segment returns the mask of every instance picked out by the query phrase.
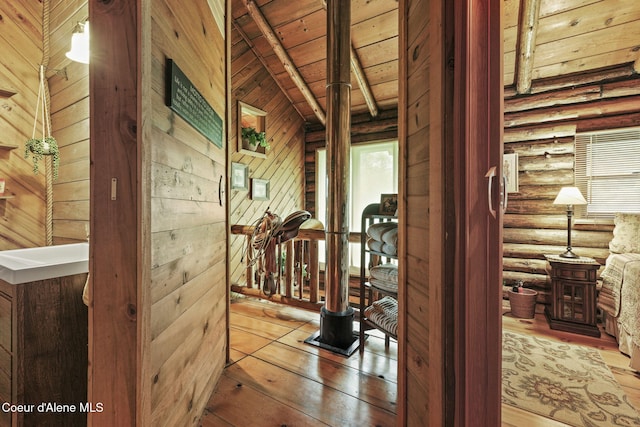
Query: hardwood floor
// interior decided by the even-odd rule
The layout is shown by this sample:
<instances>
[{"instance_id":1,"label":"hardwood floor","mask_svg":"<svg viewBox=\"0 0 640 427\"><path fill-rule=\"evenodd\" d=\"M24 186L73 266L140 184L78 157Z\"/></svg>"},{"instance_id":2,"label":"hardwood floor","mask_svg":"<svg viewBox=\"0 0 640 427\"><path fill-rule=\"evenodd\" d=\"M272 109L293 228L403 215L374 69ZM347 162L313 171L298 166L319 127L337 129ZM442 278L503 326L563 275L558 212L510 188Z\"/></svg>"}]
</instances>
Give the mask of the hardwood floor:
<instances>
[{"instance_id":1,"label":"hardwood floor","mask_svg":"<svg viewBox=\"0 0 640 427\"><path fill-rule=\"evenodd\" d=\"M397 375L397 345L393 342L387 350L381 335L368 338L363 357L356 353L347 358L305 343L304 340L319 329L319 314L250 298L240 298L232 300L230 317L231 323L230 362L208 404L201 421L202 427L225 426L395 426ZM504 302L503 328L516 332L523 332L577 344L597 347L634 405L640 409L640 376L628 368L628 358L618 352L615 341L604 333L601 339L550 330L539 306L535 319L518 319L510 316L508 302ZM540 416L503 405L502 426L554 427L566 425Z\"/></svg>"}]
</instances>

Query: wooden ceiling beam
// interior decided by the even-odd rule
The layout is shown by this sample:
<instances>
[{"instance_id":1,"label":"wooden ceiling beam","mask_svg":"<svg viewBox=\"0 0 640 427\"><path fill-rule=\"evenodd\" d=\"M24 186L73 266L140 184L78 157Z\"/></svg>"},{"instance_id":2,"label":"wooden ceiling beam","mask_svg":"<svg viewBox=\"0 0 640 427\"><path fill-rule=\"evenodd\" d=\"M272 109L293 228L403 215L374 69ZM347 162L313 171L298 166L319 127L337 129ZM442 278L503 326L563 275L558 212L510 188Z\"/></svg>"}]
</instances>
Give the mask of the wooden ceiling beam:
<instances>
[{"instance_id":1,"label":"wooden ceiling beam","mask_svg":"<svg viewBox=\"0 0 640 427\"><path fill-rule=\"evenodd\" d=\"M522 0L519 26L520 32L518 38L518 54L516 58L516 88L518 93L528 93L531 89L536 40L539 19L539 15L541 0Z\"/></svg>"},{"instance_id":2,"label":"wooden ceiling beam","mask_svg":"<svg viewBox=\"0 0 640 427\"><path fill-rule=\"evenodd\" d=\"M243 30L237 20L233 19L232 22L234 27L238 32L242 38L247 44L257 58L262 64L264 68L265 68L286 98L288 99L291 105L298 113L303 120L305 119L305 115L299 109L294 101L291 97L289 93L275 74L268 65L265 59L259 51L252 42L248 36Z\"/></svg>"},{"instance_id":3,"label":"wooden ceiling beam","mask_svg":"<svg viewBox=\"0 0 640 427\"><path fill-rule=\"evenodd\" d=\"M252 0L243 0L246 7L250 15L277 56L280 60L285 69L312 109L316 116L323 125L326 123L326 114L316 99L312 92L299 72L283 46L264 16L261 12L258 5Z\"/></svg>"},{"instance_id":4,"label":"wooden ceiling beam","mask_svg":"<svg viewBox=\"0 0 640 427\"><path fill-rule=\"evenodd\" d=\"M351 63L352 71L356 79L372 117L376 117L378 114L378 110L377 105L369 84L354 47L351 44Z\"/></svg>"}]
</instances>

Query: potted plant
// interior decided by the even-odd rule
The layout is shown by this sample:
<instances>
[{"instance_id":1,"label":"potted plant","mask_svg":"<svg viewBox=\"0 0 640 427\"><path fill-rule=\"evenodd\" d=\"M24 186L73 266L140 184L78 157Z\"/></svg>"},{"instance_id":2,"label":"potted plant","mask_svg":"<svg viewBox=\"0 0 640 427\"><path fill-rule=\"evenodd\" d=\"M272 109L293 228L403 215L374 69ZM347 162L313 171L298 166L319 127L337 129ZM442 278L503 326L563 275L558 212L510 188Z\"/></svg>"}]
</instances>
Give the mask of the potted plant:
<instances>
[{"instance_id":1,"label":"potted plant","mask_svg":"<svg viewBox=\"0 0 640 427\"><path fill-rule=\"evenodd\" d=\"M25 159L29 158L30 154L33 158L33 172L38 175L39 167L39 161L48 155L52 156L52 160L53 172L52 170L53 179L56 180L58 176L59 160L59 150L56 139L52 137L46 137L42 138L32 138L27 140L25 146Z\"/></svg>"},{"instance_id":2,"label":"potted plant","mask_svg":"<svg viewBox=\"0 0 640 427\"><path fill-rule=\"evenodd\" d=\"M242 137L243 141L247 143L251 149L255 151L258 146L264 147L266 149L270 148L270 144L268 142L266 138L266 134L264 131L260 132L256 131L256 129L252 127L242 127Z\"/></svg>"}]
</instances>

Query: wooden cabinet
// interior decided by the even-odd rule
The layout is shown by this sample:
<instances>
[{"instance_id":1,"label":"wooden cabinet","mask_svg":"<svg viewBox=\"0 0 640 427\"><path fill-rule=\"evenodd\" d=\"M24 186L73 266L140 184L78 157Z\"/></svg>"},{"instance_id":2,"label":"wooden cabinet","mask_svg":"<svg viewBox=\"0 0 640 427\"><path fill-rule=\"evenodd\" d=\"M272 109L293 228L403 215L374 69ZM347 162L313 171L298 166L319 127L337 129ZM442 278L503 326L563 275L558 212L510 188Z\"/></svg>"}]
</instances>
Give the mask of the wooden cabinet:
<instances>
[{"instance_id":1,"label":"wooden cabinet","mask_svg":"<svg viewBox=\"0 0 640 427\"><path fill-rule=\"evenodd\" d=\"M87 308L82 302L82 292L86 278L86 273L64 277L14 285L0 280L0 406L0 426L86 426L86 421L87 383ZM26 405L19 410L11 411L8 404Z\"/></svg>"},{"instance_id":2,"label":"wooden cabinet","mask_svg":"<svg viewBox=\"0 0 640 427\"><path fill-rule=\"evenodd\" d=\"M552 305L545 308L545 315L552 329L560 330L592 336L599 337L601 332L597 326L596 307L596 288L597 272L600 266L595 260L588 258L580 258L575 260L567 259L561 259L554 255L545 255L550 267L549 271L552 282Z\"/></svg>"},{"instance_id":3,"label":"wooden cabinet","mask_svg":"<svg viewBox=\"0 0 640 427\"><path fill-rule=\"evenodd\" d=\"M365 314L365 308L381 297L385 296L389 296L397 301L397 282L394 290L384 287L380 287L372 284L367 276L367 271L372 267L384 263L388 263L392 260L397 259L396 255L387 252L370 249L367 244L367 231L370 226L376 223L389 222L396 222L396 216L384 215L379 214L379 203L368 205L363 212L361 226L361 246L359 304L360 309L359 314L360 327L359 336L359 343L360 353L364 348L364 344L366 337L366 331L374 328L382 331L385 335L385 343L388 347L390 337L397 339L396 332L384 327L368 318Z\"/></svg>"}]
</instances>

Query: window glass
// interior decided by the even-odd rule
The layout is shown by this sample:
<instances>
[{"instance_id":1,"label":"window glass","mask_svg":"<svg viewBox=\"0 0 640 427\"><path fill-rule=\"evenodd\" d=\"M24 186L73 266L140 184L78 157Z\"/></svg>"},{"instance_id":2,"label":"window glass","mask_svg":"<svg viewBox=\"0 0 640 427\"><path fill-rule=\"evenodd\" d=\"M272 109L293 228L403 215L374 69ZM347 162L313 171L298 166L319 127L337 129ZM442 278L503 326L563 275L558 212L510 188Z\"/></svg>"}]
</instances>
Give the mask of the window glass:
<instances>
[{"instance_id":1,"label":"window glass","mask_svg":"<svg viewBox=\"0 0 640 427\"><path fill-rule=\"evenodd\" d=\"M379 203L381 194L390 193L397 193L398 183L398 146L397 141L384 142L356 145L351 147L351 186L350 190L349 211L350 231L355 232L361 231L361 215L366 206L372 203ZM326 172L326 149L320 149L316 155L316 217L326 225L326 201L328 180ZM350 245L350 257L352 266L359 267L360 261L360 244L351 244ZM321 241L320 254L321 261L324 261L325 247Z\"/></svg>"},{"instance_id":2,"label":"window glass","mask_svg":"<svg viewBox=\"0 0 640 427\"><path fill-rule=\"evenodd\" d=\"M628 128L624 129L577 134L575 142L575 178L576 186L580 189L588 203L585 207L579 207L576 211L581 218L612 218L616 212L640 212L640 128Z\"/></svg>"}]
</instances>

